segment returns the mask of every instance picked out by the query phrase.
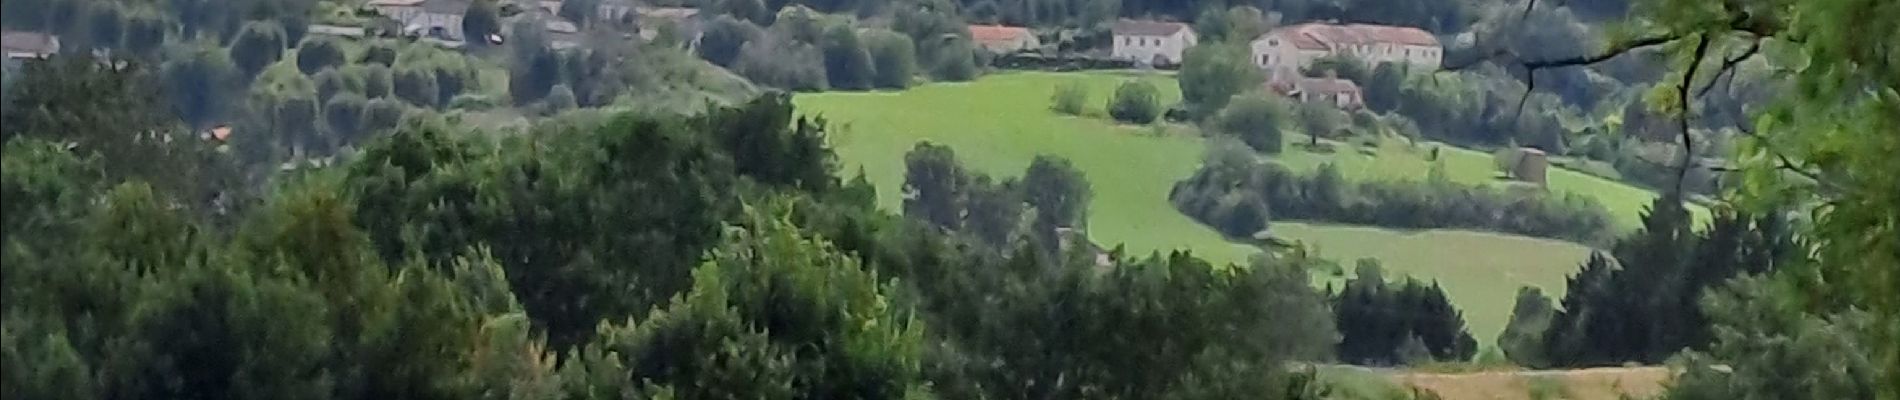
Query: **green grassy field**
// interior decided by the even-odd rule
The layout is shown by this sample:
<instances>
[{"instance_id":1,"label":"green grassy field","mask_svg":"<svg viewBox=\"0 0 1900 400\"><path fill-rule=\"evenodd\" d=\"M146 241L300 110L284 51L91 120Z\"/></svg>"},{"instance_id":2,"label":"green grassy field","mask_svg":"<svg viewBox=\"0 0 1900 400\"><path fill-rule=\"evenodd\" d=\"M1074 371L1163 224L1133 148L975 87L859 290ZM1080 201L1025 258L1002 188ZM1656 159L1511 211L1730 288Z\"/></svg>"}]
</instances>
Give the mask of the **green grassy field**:
<instances>
[{"instance_id":1,"label":"green grassy field","mask_svg":"<svg viewBox=\"0 0 1900 400\"><path fill-rule=\"evenodd\" d=\"M1271 228L1280 236L1294 238L1316 251L1319 256L1339 261L1344 275L1351 276L1355 260L1363 258L1380 259L1387 276L1407 275L1426 280L1436 280L1446 289L1448 297L1463 311L1469 332L1482 344L1490 346L1508 322L1518 287L1527 285L1541 287L1548 296L1561 296L1565 288L1565 278L1592 252L1589 247L1563 241L1493 233L1453 230L1402 231L1361 226L1276 222ZM1321 277L1336 287L1343 283L1343 277Z\"/></svg>"},{"instance_id":2,"label":"green grassy field","mask_svg":"<svg viewBox=\"0 0 1900 400\"><path fill-rule=\"evenodd\" d=\"M880 203L894 210L899 203L904 171L903 156L921 140L952 146L963 166L995 176L1019 176L1036 154L1052 154L1068 158L1087 174L1095 192L1089 220L1091 237L1106 245L1125 244L1133 254L1186 248L1217 262L1243 262L1258 250L1250 246L1232 243L1173 209L1165 197L1173 183L1192 174L1203 151L1201 141L1182 128L1159 133L1154 128L1114 125L1100 118L1058 116L1047 108L1055 86L1061 82L1079 81L1090 87L1091 105L1097 113L1116 85L1126 79L1145 79L1161 87L1165 102L1177 102L1179 93L1171 77L1160 75L1139 76L1102 74L1009 74L988 77L978 82L933 84L898 93L830 93L798 96L795 100L802 113L823 115L836 127L831 140L848 175L860 167L879 188Z\"/></svg>"},{"instance_id":3,"label":"green grassy field","mask_svg":"<svg viewBox=\"0 0 1900 400\"><path fill-rule=\"evenodd\" d=\"M1196 169L1205 145L1193 128L1116 125L1103 118L1061 116L1048 109L1056 86L1077 81L1089 87L1091 113L1098 114L1116 85L1128 79L1146 79L1161 88L1166 104L1178 101L1179 89L1170 75L1101 72L1097 73L1008 73L989 76L972 83L937 83L898 92L802 94L794 99L802 113L825 116L835 129L831 139L847 175L861 168L878 187L880 203L893 210L900 202L904 154L921 140L952 146L965 167L996 176L1018 176L1036 154L1052 154L1068 158L1089 176L1095 195L1089 218L1091 237L1105 245L1123 244L1133 253L1187 249L1217 263L1241 263L1257 249L1231 241L1173 209L1166 199L1170 187ZM1463 311L1475 337L1488 346L1508 319L1516 288L1528 284L1543 287L1547 293L1562 293L1563 279L1581 263L1590 249L1573 243L1509 235L1453 230L1399 231L1366 227L1276 222L1272 228L1278 236L1307 243L1345 266L1362 257L1381 258L1389 271L1440 281ZM1414 149L1395 139L1382 145L1377 157L1363 156L1347 146L1334 154L1310 154L1292 146L1276 159L1296 169L1310 169L1329 161L1338 164L1349 179L1423 179L1429 169L1426 144ZM1624 225L1634 227L1640 210L1655 194L1633 187L1571 171L1552 169L1551 188L1598 197ZM1489 154L1446 146L1441 152L1448 174L1456 181L1475 183L1494 181Z\"/></svg>"}]
</instances>

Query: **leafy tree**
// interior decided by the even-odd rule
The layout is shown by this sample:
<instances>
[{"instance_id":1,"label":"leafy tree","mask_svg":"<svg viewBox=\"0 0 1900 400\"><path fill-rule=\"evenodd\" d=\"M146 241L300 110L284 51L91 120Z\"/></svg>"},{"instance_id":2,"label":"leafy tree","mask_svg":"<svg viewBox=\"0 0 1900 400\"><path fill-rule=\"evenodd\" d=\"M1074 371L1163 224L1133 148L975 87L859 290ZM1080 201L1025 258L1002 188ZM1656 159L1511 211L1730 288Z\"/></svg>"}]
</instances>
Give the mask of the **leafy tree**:
<instances>
[{"instance_id":1,"label":"leafy tree","mask_svg":"<svg viewBox=\"0 0 1900 400\"><path fill-rule=\"evenodd\" d=\"M1285 129L1292 120L1292 113L1287 104L1282 100L1262 94L1250 94L1241 96L1234 100L1214 118L1214 125L1218 131L1238 137L1242 142L1257 151L1269 154L1278 154L1283 146L1282 136Z\"/></svg>"},{"instance_id":2,"label":"leafy tree","mask_svg":"<svg viewBox=\"0 0 1900 400\"><path fill-rule=\"evenodd\" d=\"M1051 101L1051 109L1059 113L1069 115L1082 115L1088 95L1087 88L1078 82L1069 82L1058 85Z\"/></svg>"},{"instance_id":3,"label":"leafy tree","mask_svg":"<svg viewBox=\"0 0 1900 400\"><path fill-rule=\"evenodd\" d=\"M723 0L715 3L715 7L721 15L728 15L758 25L770 25L776 16L767 6L765 0Z\"/></svg>"},{"instance_id":4,"label":"leafy tree","mask_svg":"<svg viewBox=\"0 0 1900 400\"><path fill-rule=\"evenodd\" d=\"M398 56L396 49L383 43L373 43L365 48L356 64L373 64L380 65L384 67L392 67L396 61Z\"/></svg>"},{"instance_id":5,"label":"leafy tree","mask_svg":"<svg viewBox=\"0 0 1900 400\"><path fill-rule=\"evenodd\" d=\"M731 166L707 143L708 134L690 129L694 124L615 115L603 120L553 122L536 128L534 135L547 143L538 157L505 157L485 155L472 143L450 137L443 126L429 122L405 127L365 148L350 173L356 205L353 220L363 225L385 260L418 253L431 260L447 260L468 247L487 246L500 262L525 311L558 347L584 341L601 321L648 310L690 286L689 268L720 235L719 226L731 206L727 194L734 190ZM559 186L542 176L559 176Z\"/></svg>"},{"instance_id":6,"label":"leafy tree","mask_svg":"<svg viewBox=\"0 0 1900 400\"><path fill-rule=\"evenodd\" d=\"M831 87L850 90L863 90L871 87L876 74L871 58L853 28L847 24L836 24L825 30L822 40L822 50L827 80Z\"/></svg>"},{"instance_id":7,"label":"leafy tree","mask_svg":"<svg viewBox=\"0 0 1900 400\"><path fill-rule=\"evenodd\" d=\"M155 12L149 11L135 11L126 16L120 49L133 57L146 60L156 59L170 32L171 23Z\"/></svg>"},{"instance_id":8,"label":"leafy tree","mask_svg":"<svg viewBox=\"0 0 1900 400\"><path fill-rule=\"evenodd\" d=\"M824 19L825 15L803 5L793 4L780 8L771 26L773 35L782 39L819 46L825 40L823 36L828 24Z\"/></svg>"},{"instance_id":9,"label":"leafy tree","mask_svg":"<svg viewBox=\"0 0 1900 400\"><path fill-rule=\"evenodd\" d=\"M431 68L422 68L410 66L405 66L397 69L394 74L393 91L395 97L420 107L431 108L441 105L441 90L438 86L436 70Z\"/></svg>"},{"instance_id":10,"label":"leafy tree","mask_svg":"<svg viewBox=\"0 0 1900 400\"><path fill-rule=\"evenodd\" d=\"M1405 65L1400 63L1381 63L1372 70L1371 76L1363 85L1366 106L1371 110L1383 113L1388 113L1396 111L1401 100L1401 92L1406 77Z\"/></svg>"},{"instance_id":11,"label":"leafy tree","mask_svg":"<svg viewBox=\"0 0 1900 400\"><path fill-rule=\"evenodd\" d=\"M808 44L768 36L764 39L746 42L742 48L734 71L758 84L796 91L815 91L829 88L823 54L816 48Z\"/></svg>"},{"instance_id":12,"label":"leafy tree","mask_svg":"<svg viewBox=\"0 0 1900 400\"><path fill-rule=\"evenodd\" d=\"M706 126L722 149L730 156L735 172L766 184L802 189L814 193L826 193L839 186L836 177L837 162L826 145L826 127L823 119L794 118L791 95L767 93L745 104L710 112L696 122Z\"/></svg>"},{"instance_id":13,"label":"leafy tree","mask_svg":"<svg viewBox=\"0 0 1900 400\"><path fill-rule=\"evenodd\" d=\"M367 133L379 132L395 128L401 121L406 108L399 100L383 98L369 100L365 103L362 113L362 129Z\"/></svg>"},{"instance_id":14,"label":"leafy tree","mask_svg":"<svg viewBox=\"0 0 1900 400\"><path fill-rule=\"evenodd\" d=\"M435 86L438 95L435 104L446 105L458 95L468 88L469 77L472 73L464 69L458 69L445 66L437 66L434 71Z\"/></svg>"},{"instance_id":15,"label":"leafy tree","mask_svg":"<svg viewBox=\"0 0 1900 400\"><path fill-rule=\"evenodd\" d=\"M551 115L576 108L577 104L574 92L565 85L556 85L542 101L544 113Z\"/></svg>"},{"instance_id":16,"label":"leafy tree","mask_svg":"<svg viewBox=\"0 0 1900 400\"><path fill-rule=\"evenodd\" d=\"M931 38L925 40L936 40L942 43L928 47L936 50L926 54L931 54L930 72L934 79L945 81L968 81L976 78L980 71L979 67L975 61L975 49L973 45L967 38L957 37L953 38ZM924 46L920 46L920 53L924 53Z\"/></svg>"},{"instance_id":17,"label":"leafy tree","mask_svg":"<svg viewBox=\"0 0 1900 400\"><path fill-rule=\"evenodd\" d=\"M1181 70L1178 76L1183 102L1197 115L1210 115L1224 108L1230 99L1239 93L1259 87L1263 79L1259 70L1249 60L1249 52L1242 46L1210 42L1188 49L1183 57Z\"/></svg>"},{"instance_id":18,"label":"leafy tree","mask_svg":"<svg viewBox=\"0 0 1900 400\"><path fill-rule=\"evenodd\" d=\"M332 39L320 37L314 37L306 40L299 45L296 56L298 69L306 75L315 75L324 69L339 67L346 63L345 56L337 43Z\"/></svg>"},{"instance_id":19,"label":"leafy tree","mask_svg":"<svg viewBox=\"0 0 1900 400\"><path fill-rule=\"evenodd\" d=\"M1669 389L1668 398L1689 400L1720 399L1762 399L1808 397L1847 399L1876 399L1880 367L1875 356L1869 354L1858 336L1873 329L1871 316L1859 311L1823 319L1774 298L1795 289L1780 280L1763 277L1744 277L1708 292L1701 304L1717 328L1716 338L1706 351L1691 351L1676 361L1685 371Z\"/></svg>"},{"instance_id":20,"label":"leafy tree","mask_svg":"<svg viewBox=\"0 0 1900 400\"><path fill-rule=\"evenodd\" d=\"M1042 243L1046 252L1054 255L1062 238L1057 235L1061 228L1069 228L1081 231L1087 228L1088 207L1092 194L1089 182L1081 171L1064 158L1047 155L1038 155L1024 173L1022 182L1023 200L1037 212L1031 224L1032 232Z\"/></svg>"},{"instance_id":21,"label":"leafy tree","mask_svg":"<svg viewBox=\"0 0 1900 400\"><path fill-rule=\"evenodd\" d=\"M1119 86L1105 107L1110 115L1118 121L1136 124L1146 124L1154 122L1161 112L1161 108L1158 91L1153 84L1136 80L1132 80L1123 83Z\"/></svg>"},{"instance_id":22,"label":"leafy tree","mask_svg":"<svg viewBox=\"0 0 1900 400\"><path fill-rule=\"evenodd\" d=\"M280 59L287 45L283 28L274 22L249 22L230 46L230 55L240 72L248 79L255 78L262 70Z\"/></svg>"},{"instance_id":23,"label":"leafy tree","mask_svg":"<svg viewBox=\"0 0 1900 400\"><path fill-rule=\"evenodd\" d=\"M342 70L329 69L318 73L313 77L317 99L321 102L325 102L339 94L353 92L360 89L354 89L358 84L351 82L351 76Z\"/></svg>"},{"instance_id":24,"label":"leafy tree","mask_svg":"<svg viewBox=\"0 0 1900 400\"><path fill-rule=\"evenodd\" d=\"M207 128L222 119L232 99L239 91L238 83L241 77L229 58L222 49L204 44L199 44L176 49L177 54L162 66L166 96L176 115L189 127L196 129Z\"/></svg>"},{"instance_id":25,"label":"leafy tree","mask_svg":"<svg viewBox=\"0 0 1900 400\"><path fill-rule=\"evenodd\" d=\"M1526 286L1518 290L1511 319L1497 340L1497 345L1512 362L1518 365L1531 368L1543 368L1549 365L1543 356L1544 346L1544 335L1555 312L1549 297L1545 296L1539 288Z\"/></svg>"},{"instance_id":26,"label":"leafy tree","mask_svg":"<svg viewBox=\"0 0 1900 400\"><path fill-rule=\"evenodd\" d=\"M339 146L354 144L359 141L364 130L363 119L363 110L369 100L359 94L345 92L332 97L322 105L323 126L330 136L334 138L334 143Z\"/></svg>"},{"instance_id":27,"label":"leafy tree","mask_svg":"<svg viewBox=\"0 0 1900 400\"><path fill-rule=\"evenodd\" d=\"M1232 268L1233 276L1180 252L1137 260L1118 260L1098 271L1078 264L1047 266L1032 261L1041 258L1032 252L1011 258L1010 273L998 278L1002 314L981 314L974 318L973 348L1000 359L999 367L980 371L974 377L1006 398L1069 397L1092 393L1118 398L1178 398L1198 394L1216 397L1246 397L1245 393L1279 392L1286 362L1325 359L1335 338L1323 299L1307 282L1301 259ZM1264 334L1235 336L1231 332L1260 332ZM1149 348L1157 351L1126 351L1132 348ZM1265 379L1223 379L1248 376Z\"/></svg>"},{"instance_id":28,"label":"leafy tree","mask_svg":"<svg viewBox=\"0 0 1900 400\"><path fill-rule=\"evenodd\" d=\"M1689 216L1676 199L1666 196L1655 201L1645 218L1643 230L1613 246L1614 262L1601 255L1593 256L1570 282L1560 311L1555 314L1544 337L1545 354L1553 364L1569 366L1618 364L1626 361L1659 362L1683 349L1706 345L1712 336L1704 315L1695 305L1705 289L1741 274L1768 272L1793 248L1776 218L1753 219L1733 213L1719 213L1707 232L1699 234L1689 229Z\"/></svg>"},{"instance_id":29,"label":"leafy tree","mask_svg":"<svg viewBox=\"0 0 1900 400\"><path fill-rule=\"evenodd\" d=\"M697 281L682 299L634 324L604 326L598 346L620 356L628 374L622 381L643 381L675 388L682 397L783 398L909 398L923 394L926 389L920 366L925 354L923 323L885 298L890 289L860 267L857 260L824 242L805 238L790 222L757 211L750 213L743 230L739 230L693 273Z\"/></svg>"},{"instance_id":30,"label":"leafy tree","mask_svg":"<svg viewBox=\"0 0 1900 400\"><path fill-rule=\"evenodd\" d=\"M903 211L904 215L919 219L937 228L956 231L961 228L964 189L970 178L957 161L953 150L946 146L920 141L914 148L905 154L906 172Z\"/></svg>"},{"instance_id":31,"label":"leafy tree","mask_svg":"<svg viewBox=\"0 0 1900 400\"><path fill-rule=\"evenodd\" d=\"M537 35L520 35L511 42L513 56L509 66L509 95L517 105L531 104L544 98L560 80L560 64L558 56L547 44L544 39ZM531 31L531 27L517 31L520 32ZM532 21L523 23L533 25Z\"/></svg>"},{"instance_id":32,"label":"leafy tree","mask_svg":"<svg viewBox=\"0 0 1900 400\"><path fill-rule=\"evenodd\" d=\"M869 30L862 35L872 61L875 74L871 82L875 87L888 89L907 89L918 72L916 48L910 39L889 30Z\"/></svg>"},{"instance_id":33,"label":"leafy tree","mask_svg":"<svg viewBox=\"0 0 1900 400\"><path fill-rule=\"evenodd\" d=\"M721 15L709 20L696 50L699 56L716 65L724 67L733 67L740 56L742 47L747 43L764 35L759 27L727 15Z\"/></svg>"},{"instance_id":34,"label":"leafy tree","mask_svg":"<svg viewBox=\"0 0 1900 400\"><path fill-rule=\"evenodd\" d=\"M1322 103L1298 103L1294 105L1301 124L1301 128L1309 135L1325 137L1335 137L1342 134L1341 130L1348 127L1350 118L1344 111Z\"/></svg>"},{"instance_id":35,"label":"leafy tree","mask_svg":"<svg viewBox=\"0 0 1900 400\"><path fill-rule=\"evenodd\" d=\"M1213 7L1204 9L1194 20L1195 32L1200 35L1199 40L1211 42L1248 43L1268 31L1268 23L1264 14L1259 8L1245 5L1224 9Z\"/></svg>"},{"instance_id":36,"label":"leafy tree","mask_svg":"<svg viewBox=\"0 0 1900 400\"><path fill-rule=\"evenodd\" d=\"M962 225L970 234L992 249L997 249L999 253L1008 251L1015 248L1014 240L1018 237L1018 229L1026 208L1023 198L1022 184L1014 179L1007 179L1000 182L993 182L989 176L978 174L965 190L966 211Z\"/></svg>"},{"instance_id":37,"label":"leafy tree","mask_svg":"<svg viewBox=\"0 0 1900 400\"><path fill-rule=\"evenodd\" d=\"M1350 56L1327 56L1314 59L1311 65L1303 69L1302 74L1311 77L1325 77L1329 76L1356 82L1366 82L1371 74L1366 70L1367 66L1366 61Z\"/></svg>"},{"instance_id":38,"label":"leafy tree","mask_svg":"<svg viewBox=\"0 0 1900 400\"><path fill-rule=\"evenodd\" d=\"M470 3L461 24L462 24L464 39L469 43L479 46L488 44L487 36L501 33L502 23L498 3L493 0L475 0Z\"/></svg>"},{"instance_id":39,"label":"leafy tree","mask_svg":"<svg viewBox=\"0 0 1900 400\"><path fill-rule=\"evenodd\" d=\"M392 71L387 67L375 64L353 65L344 71L354 76L359 84L358 93L373 99L387 98L392 94L394 85Z\"/></svg>"},{"instance_id":40,"label":"leafy tree","mask_svg":"<svg viewBox=\"0 0 1900 400\"><path fill-rule=\"evenodd\" d=\"M325 154L332 148L328 139L319 133L318 109L320 104L315 98L307 96L299 96L285 99L277 103L271 112L273 123L271 129L278 137L278 148L295 149L293 152Z\"/></svg>"},{"instance_id":41,"label":"leafy tree","mask_svg":"<svg viewBox=\"0 0 1900 400\"><path fill-rule=\"evenodd\" d=\"M1340 360L1354 364L1390 365L1428 360L1449 361L1468 361L1476 351L1476 342L1465 330L1461 313L1451 306L1442 289L1435 282L1429 286L1409 278L1398 284L1386 282L1376 260L1362 258L1354 275L1334 300L1336 323L1342 338L1338 346ZM1414 353L1421 345L1425 351L1424 360L1406 356L1409 346Z\"/></svg>"}]
</instances>

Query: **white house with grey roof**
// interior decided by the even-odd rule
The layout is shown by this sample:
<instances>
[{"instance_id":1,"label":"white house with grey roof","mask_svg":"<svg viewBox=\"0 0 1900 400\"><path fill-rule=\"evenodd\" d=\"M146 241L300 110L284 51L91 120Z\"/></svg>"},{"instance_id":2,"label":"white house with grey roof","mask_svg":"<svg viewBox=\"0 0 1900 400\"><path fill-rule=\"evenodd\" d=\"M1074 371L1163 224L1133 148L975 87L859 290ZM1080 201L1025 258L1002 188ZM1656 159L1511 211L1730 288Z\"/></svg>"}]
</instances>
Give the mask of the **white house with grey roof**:
<instances>
[{"instance_id":1,"label":"white house with grey roof","mask_svg":"<svg viewBox=\"0 0 1900 400\"><path fill-rule=\"evenodd\" d=\"M1356 58L1374 66L1383 63L1404 63L1414 70L1429 71L1439 69L1443 59L1443 49L1436 37L1419 28L1361 24L1342 25L1319 23L1307 23L1277 28L1253 40L1250 47L1254 64L1267 71L1270 77L1297 75L1300 69L1308 67L1317 59L1330 56L1344 56Z\"/></svg>"},{"instance_id":2,"label":"white house with grey roof","mask_svg":"<svg viewBox=\"0 0 1900 400\"><path fill-rule=\"evenodd\" d=\"M1122 20L1113 25L1112 32L1112 47L1111 58L1150 65L1180 65L1186 49L1195 45L1198 39L1196 35L1188 25L1182 23L1132 20Z\"/></svg>"}]
</instances>

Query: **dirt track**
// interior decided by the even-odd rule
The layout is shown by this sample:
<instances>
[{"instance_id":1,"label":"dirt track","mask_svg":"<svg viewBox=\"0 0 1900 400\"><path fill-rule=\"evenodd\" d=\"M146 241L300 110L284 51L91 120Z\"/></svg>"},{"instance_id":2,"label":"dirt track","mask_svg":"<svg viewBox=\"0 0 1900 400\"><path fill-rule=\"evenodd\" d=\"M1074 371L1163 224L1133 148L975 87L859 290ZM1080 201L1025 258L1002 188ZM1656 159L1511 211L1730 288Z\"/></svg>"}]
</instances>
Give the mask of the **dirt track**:
<instances>
[{"instance_id":1,"label":"dirt track","mask_svg":"<svg viewBox=\"0 0 1900 400\"><path fill-rule=\"evenodd\" d=\"M1561 384L1562 390L1547 398L1579 400L1619 400L1624 395L1640 398L1652 397L1660 393L1671 372L1663 367L1629 367L1625 368L1602 368L1550 371L1514 371L1459 373L1453 374L1400 372L1389 375L1398 385L1418 388L1433 392L1446 400L1531 400L1533 382L1547 379Z\"/></svg>"}]
</instances>

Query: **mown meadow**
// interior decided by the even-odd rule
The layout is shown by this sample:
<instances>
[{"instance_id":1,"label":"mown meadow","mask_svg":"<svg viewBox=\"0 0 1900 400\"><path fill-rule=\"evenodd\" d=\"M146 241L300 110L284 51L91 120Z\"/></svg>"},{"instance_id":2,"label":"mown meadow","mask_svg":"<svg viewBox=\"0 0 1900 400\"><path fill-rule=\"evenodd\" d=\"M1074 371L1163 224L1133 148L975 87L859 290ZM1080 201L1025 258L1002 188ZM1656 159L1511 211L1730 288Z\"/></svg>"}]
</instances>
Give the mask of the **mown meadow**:
<instances>
[{"instance_id":1,"label":"mown meadow","mask_svg":"<svg viewBox=\"0 0 1900 400\"><path fill-rule=\"evenodd\" d=\"M1092 238L1105 246L1123 245L1131 254L1186 249L1218 263L1243 263L1259 249L1230 239L1176 211L1166 199L1171 186L1196 170L1206 145L1195 127L1173 124L1142 126L1118 124L1103 116L1103 107L1119 83L1141 79L1161 88L1163 105L1179 102L1179 90L1172 76L1164 73L1120 72L1055 73L1018 72L995 74L973 82L928 84L900 92L836 92L798 95L795 100L801 113L825 118L834 127L830 140L847 175L861 170L878 188L879 203L894 211L901 202L905 153L922 140L953 147L960 162L972 170L996 176L1018 176L1038 153L1066 157L1086 173L1095 191L1088 223ZM1401 231L1371 227L1275 221L1271 229L1278 237L1303 243L1349 270L1357 258L1379 258L1387 270L1441 283L1465 313L1471 333L1487 346L1507 321L1516 287L1533 284L1556 296L1562 293L1564 278L1581 263L1591 248L1574 243L1512 235L1458 230ZM1439 162L1452 180L1471 184L1497 181L1491 156L1485 152L1432 143L1386 138L1369 155L1356 150L1361 144L1343 143L1331 154L1310 153L1295 145L1271 159L1303 172L1333 162L1349 180L1425 179L1434 162L1428 160L1431 147L1439 147ZM1621 225L1634 229L1642 210L1656 194L1644 189L1555 167L1549 176L1551 190L1589 195L1603 203ZM1090 95L1085 116L1063 116L1050 110L1051 98L1059 84L1081 83ZM1289 142L1307 140L1303 134L1287 136ZM1338 281L1322 272L1320 283Z\"/></svg>"}]
</instances>

